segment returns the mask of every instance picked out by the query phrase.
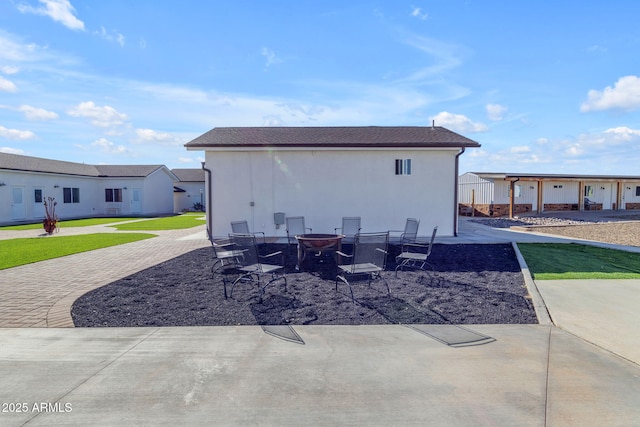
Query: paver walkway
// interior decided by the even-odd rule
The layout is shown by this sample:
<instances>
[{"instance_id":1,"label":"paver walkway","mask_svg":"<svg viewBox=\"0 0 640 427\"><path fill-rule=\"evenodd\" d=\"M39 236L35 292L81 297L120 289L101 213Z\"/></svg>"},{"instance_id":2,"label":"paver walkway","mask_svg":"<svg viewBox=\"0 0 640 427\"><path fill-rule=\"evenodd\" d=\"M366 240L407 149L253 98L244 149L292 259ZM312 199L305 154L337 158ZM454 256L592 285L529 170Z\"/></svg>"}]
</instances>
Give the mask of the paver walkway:
<instances>
[{"instance_id":1,"label":"paver walkway","mask_svg":"<svg viewBox=\"0 0 640 427\"><path fill-rule=\"evenodd\" d=\"M209 246L204 225L188 229L150 232L158 236L145 240L101 249L44 261L37 263L37 269L32 265L25 265L0 271L0 327L74 327L69 310L74 301L86 292L195 249ZM102 232L114 232L114 228L99 226L63 229L59 235ZM5 238L34 237L42 233L38 230L0 232L0 241Z\"/></svg>"}]
</instances>

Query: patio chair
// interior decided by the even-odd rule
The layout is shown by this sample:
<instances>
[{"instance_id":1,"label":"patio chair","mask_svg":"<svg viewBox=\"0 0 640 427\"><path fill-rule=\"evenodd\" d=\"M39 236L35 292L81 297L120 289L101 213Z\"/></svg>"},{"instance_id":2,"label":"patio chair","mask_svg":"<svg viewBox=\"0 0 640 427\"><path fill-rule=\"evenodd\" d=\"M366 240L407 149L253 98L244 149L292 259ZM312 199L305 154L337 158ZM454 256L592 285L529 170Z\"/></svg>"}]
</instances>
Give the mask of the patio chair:
<instances>
[{"instance_id":1,"label":"patio chair","mask_svg":"<svg viewBox=\"0 0 640 427\"><path fill-rule=\"evenodd\" d=\"M232 221L231 223L232 233L241 234L262 234L262 243L266 243L266 237L264 232L250 232L249 229L248 222L245 220L241 221Z\"/></svg>"},{"instance_id":2,"label":"patio chair","mask_svg":"<svg viewBox=\"0 0 640 427\"><path fill-rule=\"evenodd\" d=\"M369 285L371 285L371 281L378 278L382 279L390 296L390 292L388 284L381 273L385 269L386 263L389 235L388 231L383 233L360 233L355 236L354 250L352 255L348 255L339 251L336 254L351 259L351 264L338 265L338 271L336 277L336 292L338 288L338 279L348 285L352 300L355 304L352 287L347 277L365 274L369 276Z\"/></svg>"},{"instance_id":3,"label":"patio chair","mask_svg":"<svg viewBox=\"0 0 640 427\"><path fill-rule=\"evenodd\" d=\"M241 253L242 255L236 258L237 262L236 268L241 272L240 276L233 282L229 296L233 297L233 292L235 285L241 281L245 282L249 281L251 282L256 281L260 290L259 297L259 303L262 303L263 294L267 286L276 281L281 279L284 281L285 293L287 282L284 270L284 257L281 251L276 252L263 256L258 254L256 239L254 234L242 234L230 233L229 238L233 245L233 250ZM266 275L270 276L270 280L262 287L259 279ZM280 262L276 264L278 255L280 258Z\"/></svg>"},{"instance_id":4,"label":"patio chair","mask_svg":"<svg viewBox=\"0 0 640 427\"><path fill-rule=\"evenodd\" d=\"M229 269L237 267L238 259L242 256L243 252L232 249L233 244L230 239L219 239L217 240L211 240L215 258L211 268L212 278L215 278L216 274L221 273ZM225 300L227 298L227 281L225 276L221 275L223 283Z\"/></svg>"},{"instance_id":5,"label":"patio chair","mask_svg":"<svg viewBox=\"0 0 640 427\"><path fill-rule=\"evenodd\" d=\"M355 241L356 234L360 233L361 227L361 217L342 217L342 227L336 228L334 230L335 234L338 234L338 230L340 230L340 234L343 234L345 237L342 242L351 242Z\"/></svg>"},{"instance_id":6,"label":"patio chair","mask_svg":"<svg viewBox=\"0 0 640 427\"><path fill-rule=\"evenodd\" d=\"M294 217L289 217L285 218L286 226L286 230L288 243L296 242L295 236L298 235L306 234L307 230L312 233L312 229L305 227L305 221L303 216L298 216Z\"/></svg>"},{"instance_id":7,"label":"patio chair","mask_svg":"<svg viewBox=\"0 0 640 427\"><path fill-rule=\"evenodd\" d=\"M390 230L390 233L400 233L400 243L410 242L416 240L420 221L414 218L407 218L404 230Z\"/></svg>"},{"instance_id":8,"label":"patio chair","mask_svg":"<svg viewBox=\"0 0 640 427\"><path fill-rule=\"evenodd\" d=\"M397 278L398 270L402 270L404 268L415 268L423 270L427 265L435 273L434 268L426 261L431 254L438 227L436 226L433 230L431 238L429 242L420 242L416 241L404 243L402 246L401 252L396 258L397 266L395 270Z\"/></svg>"}]
</instances>

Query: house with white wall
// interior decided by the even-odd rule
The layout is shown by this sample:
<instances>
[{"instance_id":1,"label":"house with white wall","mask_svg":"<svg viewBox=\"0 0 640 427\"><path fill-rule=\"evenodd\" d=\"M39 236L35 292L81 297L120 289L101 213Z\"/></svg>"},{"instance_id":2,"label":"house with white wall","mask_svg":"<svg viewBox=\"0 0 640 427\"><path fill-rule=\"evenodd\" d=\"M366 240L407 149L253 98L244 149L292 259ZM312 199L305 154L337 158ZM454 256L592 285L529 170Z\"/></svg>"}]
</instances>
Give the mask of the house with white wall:
<instances>
[{"instance_id":1,"label":"house with white wall","mask_svg":"<svg viewBox=\"0 0 640 427\"><path fill-rule=\"evenodd\" d=\"M204 207L206 203L205 190L205 171L202 169L172 169L171 171L178 179L174 186L174 213L178 213L195 210L198 205Z\"/></svg>"},{"instance_id":2,"label":"house with white wall","mask_svg":"<svg viewBox=\"0 0 640 427\"><path fill-rule=\"evenodd\" d=\"M533 174L470 172L459 176L459 213L477 216L510 216L530 212L539 214L543 212L577 210L633 210L640 209L640 176L569 175L565 174Z\"/></svg>"},{"instance_id":3,"label":"house with white wall","mask_svg":"<svg viewBox=\"0 0 640 427\"><path fill-rule=\"evenodd\" d=\"M408 216L421 219L420 232L428 236L435 225L439 227L438 235L451 236L457 234L457 184L459 156L469 147L480 147L478 143L442 127L237 127L215 128L186 144L189 151L204 151L206 161L203 167L207 173L207 226L212 236L224 236L231 232L230 221L247 220L252 231L263 232L269 236L286 236L281 217L304 216L306 224L315 233L333 233L345 216L361 216L362 232L369 232L402 229Z\"/></svg>"},{"instance_id":4,"label":"house with white wall","mask_svg":"<svg viewBox=\"0 0 640 427\"><path fill-rule=\"evenodd\" d=\"M52 196L57 201L56 212L60 219L129 215L136 216L164 215L173 213L173 185L177 178L165 165L92 165L4 153L0 153L0 224L11 224L36 221L42 219L45 214L43 201Z\"/></svg>"}]
</instances>

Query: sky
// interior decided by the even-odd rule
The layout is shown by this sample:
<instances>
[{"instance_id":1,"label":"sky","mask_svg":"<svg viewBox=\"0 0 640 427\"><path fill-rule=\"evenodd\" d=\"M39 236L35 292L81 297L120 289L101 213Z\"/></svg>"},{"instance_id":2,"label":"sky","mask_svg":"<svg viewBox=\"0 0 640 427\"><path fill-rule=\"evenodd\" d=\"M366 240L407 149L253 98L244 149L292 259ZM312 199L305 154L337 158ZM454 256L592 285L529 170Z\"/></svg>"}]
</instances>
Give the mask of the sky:
<instances>
[{"instance_id":1,"label":"sky","mask_svg":"<svg viewBox=\"0 0 640 427\"><path fill-rule=\"evenodd\" d=\"M640 9L640 1L506 0L273 1L63 0L0 0L0 151L31 156L93 164L163 164L171 168L200 168L205 153L185 150L184 144L214 127L237 126L430 126L433 122L481 143L481 148L468 149L460 158L460 172L554 173L640 176Z\"/></svg>"}]
</instances>

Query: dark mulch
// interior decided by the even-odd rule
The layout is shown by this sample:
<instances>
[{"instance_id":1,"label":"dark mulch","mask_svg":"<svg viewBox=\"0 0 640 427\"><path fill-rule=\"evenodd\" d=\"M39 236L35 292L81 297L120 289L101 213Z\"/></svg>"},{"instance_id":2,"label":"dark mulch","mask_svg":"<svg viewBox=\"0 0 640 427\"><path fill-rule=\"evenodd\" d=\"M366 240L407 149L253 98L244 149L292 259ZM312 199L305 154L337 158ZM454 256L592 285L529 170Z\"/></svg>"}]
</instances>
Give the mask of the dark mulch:
<instances>
[{"instance_id":1,"label":"dark mulch","mask_svg":"<svg viewBox=\"0 0 640 427\"><path fill-rule=\"evenodd\" d=\"M280 281L267 287L262 304L258 303L258 289L255 285L240 282L235 288L232 298L224 299L221 275L212 278L210 271L213 260L212 248L196 250L89 292L74 302L71 314L77 327L236 325L279 325L448 324L528 324L537 322L513 248L508 244L458 244L453 245L436 245L429 260L436 271L402 271L395 277L395 256L400 251L398 246L390 246L387 269L383 274L389 284L391 296L381 280L374 280L370 287L366 279L352 281L356 304L352 303L348 287L340 282L335 292L336 265L331 254L306 259L301 272L295 272L295 246L287 258L287 293ZM286 245L266 245L265 250L286 249ZM232 280L236 276L230 272L226 277Z\"/></svg>"}]
</instances>

